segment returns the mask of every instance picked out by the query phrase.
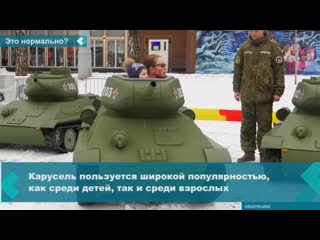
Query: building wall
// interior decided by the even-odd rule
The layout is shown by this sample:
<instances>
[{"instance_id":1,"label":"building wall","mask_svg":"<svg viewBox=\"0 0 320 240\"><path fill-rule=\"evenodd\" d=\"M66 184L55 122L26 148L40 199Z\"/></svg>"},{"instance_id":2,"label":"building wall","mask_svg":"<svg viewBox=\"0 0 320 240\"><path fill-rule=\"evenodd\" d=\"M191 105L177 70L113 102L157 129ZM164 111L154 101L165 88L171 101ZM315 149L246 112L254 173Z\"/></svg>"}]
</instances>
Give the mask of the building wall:
<instances>
[{"instance_id":1,"label":"building wall","mask_svg":"<svg viewBox=\"0 0 320 240\"><path fill-rule=\"evenodd\" d=\"M196 51L196 31L190 30L139 30L140 46L140 58L144 60L144 57L148 55L148 39L169 39L169 72L187 72L191 73L195 71Z\"/></svg>"},{"instance_id":2,"label":"building wall","mask_svg":"<svg viewBox=\"0 0 320 240\"><path fill-rule=\"evenodd\" d=\"M193 73L195 72L196 60L196 56L197 40L196 38L197 30L189 30L187 31L186 56L186 72L189 73Z\"/></svg>"}]
</instances>

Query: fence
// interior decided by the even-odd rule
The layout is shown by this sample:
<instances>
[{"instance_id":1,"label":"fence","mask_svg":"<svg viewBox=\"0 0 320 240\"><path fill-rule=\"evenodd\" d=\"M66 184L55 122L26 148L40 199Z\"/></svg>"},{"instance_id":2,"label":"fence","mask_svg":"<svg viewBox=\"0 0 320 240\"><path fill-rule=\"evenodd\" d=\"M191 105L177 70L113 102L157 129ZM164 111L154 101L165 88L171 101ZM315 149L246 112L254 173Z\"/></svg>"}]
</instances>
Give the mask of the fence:
<instances>
[{"instance_id":1,"label":"fence","mask_svg":"<svg viewBox=\"0 0 320 240\"><path fill-rule=\"evenodd\" d=\"M18 100L22 99L26 99L29 98L25 95L24 90L28 76L17 76L15 77L16 87L16 99Z\"/></svg>"},{"instance_id":2,"label":"fence","mask_svg":"<svg viewBox=\"0 0 320 240\"><path fill-rule=\"evenodd\" d=\"M5 104L11 101L16 99L16 82L14 81L15 77L15 74L7 71L4 69L0 69L0 91L2 98L0 102L2 102L2 104Z\"/></svg>"},{"instance_id":3,"label":"fence","mask_svg":"<svg viewBox=\"0 0 320 240\"><path fill-rule=\"evenodd\" d=\"M105 84L106 78L89 78L85 80L80 80L76 78L76 79L78 86L79 92L85 94L95 94L101 96L103 89Z\"/></svg>"}]
</instances>

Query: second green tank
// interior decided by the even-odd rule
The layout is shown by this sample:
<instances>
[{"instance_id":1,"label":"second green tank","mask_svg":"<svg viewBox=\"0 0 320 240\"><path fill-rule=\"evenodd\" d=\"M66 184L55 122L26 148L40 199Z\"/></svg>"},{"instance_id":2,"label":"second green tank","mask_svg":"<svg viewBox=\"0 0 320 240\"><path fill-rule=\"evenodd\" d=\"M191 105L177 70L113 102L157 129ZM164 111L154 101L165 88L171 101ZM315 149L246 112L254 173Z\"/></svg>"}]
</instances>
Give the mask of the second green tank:
<instances>
[{"instance_id":1,"label":"second green tank","mask_svg":"<svg viewBox=\"0 0 320 240\"><path fill-rule=\"evenodd\" d=\"M80 126L81 125L80 114L85 106L90 104L95 106L98 109L100 105L100 101L96 95L82 95L78 94L78 86L69 69L54 69L49 72L31 75L27 80L24 92L28 96L28 100L21 100L13 101L0 108L0 144L14 144L31 145L48 146L60 152L72 152L75 146Z\"/></svg>"},{"instance_id":2,"label":"second green tank","mask_svg":"<svg viewBox=\"0 0 320 240\"><path fill-rule=\"evenodd\" d=\"M320 129L319 125L320 121L320 77L311 77L311 79L302 80L297 86L292 101L295 107L292 112L287 108L283 108L277 111L277 117L281 122L277 125L263 137L261 147L266 150L266 154L265 161L270 162L320 162Z\"/></svg>"}]
</instances>

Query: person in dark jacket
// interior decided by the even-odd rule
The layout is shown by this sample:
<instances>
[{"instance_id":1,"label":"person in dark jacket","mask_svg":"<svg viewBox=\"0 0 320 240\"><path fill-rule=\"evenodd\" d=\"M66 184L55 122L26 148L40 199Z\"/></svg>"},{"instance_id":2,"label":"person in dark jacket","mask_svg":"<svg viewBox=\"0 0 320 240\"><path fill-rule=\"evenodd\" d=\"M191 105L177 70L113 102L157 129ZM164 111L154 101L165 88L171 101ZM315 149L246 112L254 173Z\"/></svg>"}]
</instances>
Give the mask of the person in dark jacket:
<instances>
[{"instance_id":1,"label":"person in dark jacket","mask_svg":"<svg viewBox=\"0 0 320 240\"><path fill-rule=\"evenodd\" d=\"M245 153L237 162L246 162L255 160L255 151L258 145L260 156L260 161L264 160L264 154L261 148L261 142L263 135L271 129L272 125L272 114L273 102L279 101L285 89L284 82L284 64L283 55L279 44L269 38L265 30L249 30L250 38L242 44L234 60L234 72L233 85L234 97L236 101L241 101L242 118L240 142L241 142L241 148ZM258 125L258 131L256 131L256 125Z\"/></svg>"}]
</instances>

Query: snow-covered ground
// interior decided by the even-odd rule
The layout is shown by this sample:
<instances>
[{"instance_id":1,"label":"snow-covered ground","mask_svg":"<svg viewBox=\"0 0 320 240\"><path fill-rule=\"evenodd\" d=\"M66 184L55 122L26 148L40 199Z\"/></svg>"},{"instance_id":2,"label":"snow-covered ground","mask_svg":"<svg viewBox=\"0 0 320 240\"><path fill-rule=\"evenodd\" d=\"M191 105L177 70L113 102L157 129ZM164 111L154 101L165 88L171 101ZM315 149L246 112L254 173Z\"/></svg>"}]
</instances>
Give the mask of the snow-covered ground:
<instances>
[{"instance_id":1,"label":"snow-covered ground","mask_svg":"<svg viewBox=\"0 0 320 240\"><path fill-rule=\"evenodd\" d=\"M230 109L240 109L240 103L235 101L233 97L232 84L232 75L188 74L167 74L176 76L180 80L186 101L185 106L192 108L207 108ZM0 203L0 210L11 209L101 209L124 209L128 210L137 209L156 209L160 210L165 209L218 209L228 209L232 210L237 209L241 209L241 203L205 203L201 204L183 203L145 204L139 203L99 204L87 207L81 207L76 203ZM231 155L233 162L242 154L240 147L240 122L212 121L195 121L202 131L208 136L222 145L227 148ZM13 146L5 149L0 149L0 161L25 162L72 162L73 153L59 154L44 148L30 147ZM285 81L286 88L283 96L279 102L274 104L274 110L284 107L294 108L291 100L296 86L294 83L294 76L286 76ZM106 78L113 73L94 73L92 78ZM79 83L80 93L85 91L84 82ZM302 80L311 76L298 76L298 82Z\"/></svg>"}]
</instances>

